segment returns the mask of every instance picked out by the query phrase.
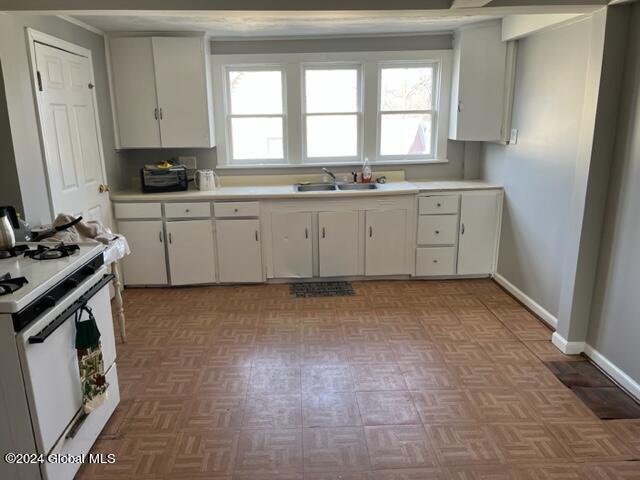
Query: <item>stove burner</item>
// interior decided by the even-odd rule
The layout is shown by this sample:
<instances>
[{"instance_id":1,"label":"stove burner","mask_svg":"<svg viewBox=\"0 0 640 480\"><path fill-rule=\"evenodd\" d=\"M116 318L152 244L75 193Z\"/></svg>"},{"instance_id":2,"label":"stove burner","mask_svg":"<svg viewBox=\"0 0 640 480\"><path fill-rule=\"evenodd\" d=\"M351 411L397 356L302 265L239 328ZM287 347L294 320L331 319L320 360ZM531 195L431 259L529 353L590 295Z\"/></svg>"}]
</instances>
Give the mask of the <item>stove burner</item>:
<instances>
[{"instance_id":1,"label":"stove burner","mask_svg":"<svg viewBox=\"0 0 640 480\"><path fill-rule=\"evenodd\" d=\"M36 249L32 249L25 251L24 256L37 260L49 260L63 258L72 255L74 252L79 250L79 245L73 244L65 245L63 242L54 246L50 247L42 245L38 245Z\"/></svg>"},{"instance_id":2,"label":"stove burner","mask_svg":"<svg viewBox=\"0 0 640 480\"><path fill-rule=\"evenodd\" d=\"M10 272L0 276L0 296L10 294L20 289L23 285L28 283L28 280L24 277L19 277L11 278Z\"/></svg>"},{"instance_id":3,"label":"stove burner","mask_svg":"<svg viewBox=\"0 0 640 480\"><path fill-rule=\"evenodd\" d=\"M17 245L13 247L13 248L5 250L0 250L0 259L10 258L19 256L20 255L29 248L28 245Z\"/></svg>"}]
</instances>

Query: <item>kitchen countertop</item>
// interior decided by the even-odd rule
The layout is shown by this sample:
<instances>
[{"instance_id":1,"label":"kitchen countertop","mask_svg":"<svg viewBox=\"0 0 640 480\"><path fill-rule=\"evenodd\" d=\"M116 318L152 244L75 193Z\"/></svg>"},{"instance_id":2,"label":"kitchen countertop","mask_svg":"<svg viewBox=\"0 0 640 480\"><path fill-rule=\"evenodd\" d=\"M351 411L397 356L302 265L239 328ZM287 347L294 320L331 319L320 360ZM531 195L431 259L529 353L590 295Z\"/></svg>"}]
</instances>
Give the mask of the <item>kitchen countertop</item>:
<instances>
[{"instance_id":1,"label":"kitchen countertop","mask_svg":"<svg viewBox=\"0 0 640 480\"><path fill-rule=\"evenodd\" d=\"M501 189L501 186L477 180L456 180L448 181L441 180L437 181L395 181L384 184L378 184L378 188L374 190L349 190L306 192L296 192L293 185L221 186L213 192L193 190L159 193L144 193L133 190L128 190L110 193L111 200L115 202L128 202L151 201L157 202L170 201L240 200L278 199L293 198L326 198L364 196L407 195L431 191L494 189Z\"/></svg>"}]
</instances>

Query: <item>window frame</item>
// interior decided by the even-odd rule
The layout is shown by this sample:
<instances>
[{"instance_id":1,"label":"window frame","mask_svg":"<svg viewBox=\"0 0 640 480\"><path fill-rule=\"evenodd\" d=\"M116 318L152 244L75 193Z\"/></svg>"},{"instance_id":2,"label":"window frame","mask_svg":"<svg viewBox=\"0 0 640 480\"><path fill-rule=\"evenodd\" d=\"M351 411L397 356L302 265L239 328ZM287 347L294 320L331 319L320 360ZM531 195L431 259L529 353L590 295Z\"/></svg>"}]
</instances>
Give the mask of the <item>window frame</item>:
<instances>
[{"instance_id":1,"label":"window frame","mask_svg":"<svg viewBox=\"0 0 640 480\"><path fill-rule=\"evenodd\" d=\"M377 76L378 74L378 84L376 116L376 158L388 162L430 160L435 159L437 154L438 122L438 117L439 109L433 107L439 104L438 98L440 91L440 87L439 83L440 77L438 70L440 65L437 61L405 61L399 60L378 63ZM382 110L382 70L392 68L431 68L432 74L431 110ZM383 155L381 151L382 143L382 117L384 114L388 115L399 114L427 114L431 115L431 154L401 154Z\"/></svg>"},{"instance_id":2,"label":"window frame","mask_svg":"<svg viewBox=\"0 0 640 480\"><path fill-rule=\"evenodd\" d=\"M282 65L274 64L253 64L249 65L226 65L224 69L224 79L223 83L224 87L225 117L225 137L228 155L228 165L241 166L282 165L287 163L288 155L288 137L287 133L288 121L287 117L286 78L286 72ZM230 76L231 72L252 72L277 71L281 73L281 84L282 114L233 114L232 109L230 85ZM282 121L282 132L283 136L282 141L283 145L282 148L283 154L281 158L267 158L235 159L233 149L233 137L232 120L235 118L278 118L279 116Z\"/></svg>"},{"instance_id":3,"label":"window frame","mask_svg":"<svg viewBox=\"0 0 640 480\"><path fill-rule=\"evenodd\" d=\"M400 167L404 165L423 165L448 163L447 155L453 63L453 51L449 49L427 50L290 53L248 53L212 54L209 73L212 77L212 93L210 109L216 142L217 168L223 170L299 168L317 169L323 166L331 167L342 166L351 167L361 165L364 158L368 158L372 165ZM306 134L303 130L304 117L303 112L303 65L316 65L322 69L337 65L352 65L360 65L360 93L359 158L333 160L329 157L311 157L311 161L306 160ZM411 64L438 65L434 86L433 110L437 112L434 129L433 158L415 158L415 156L379 157L379 139L380 133L378 115L380 104L380 83L378 70L380 65L403 66ZM281 70L283 77L283 159L233 160L230 153L227 116L229 105L225 75L228 70L255 70L274 69Z\"/></svg>"},{"instance_id":4,"label":"window frame","mask_svg":"<svg viewBox=\"0 0 640 480\"><path fill-rule=\"evenodd\" d=\"M363 108L364 104L363 93L364 88L363 81L363 65L359 62L305 62L300 64L300 77L301 81L300 90L301 116L302 120L300 125L302 136L301 143L302 149L301 164L306 165L322 166L326 164L331 165L342 163L355 163L360 162L363 154ZM357 108L355 112L327 112L311 113L307 112L306 72L309 70L353 70L355 69L357 73ZM308 152L307 119L311 116L339 116L342 115L355 115L357 124L356 132L357 136L356 141L356 156L309 157Z\"/></svg>"}]
</instances>

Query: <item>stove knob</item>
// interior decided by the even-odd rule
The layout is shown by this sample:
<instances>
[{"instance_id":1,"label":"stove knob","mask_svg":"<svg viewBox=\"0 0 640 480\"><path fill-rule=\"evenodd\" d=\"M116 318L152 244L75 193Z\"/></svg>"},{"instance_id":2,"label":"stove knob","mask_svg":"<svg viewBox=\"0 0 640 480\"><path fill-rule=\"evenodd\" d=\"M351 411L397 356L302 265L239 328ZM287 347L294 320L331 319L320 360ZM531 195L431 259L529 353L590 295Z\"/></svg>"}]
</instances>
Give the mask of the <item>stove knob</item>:
<instances>
[{"instance_id":1,"label":"stove knob","mask_svg":"<svg viewBox=\"0 0 640 480\"><path fill-rule=\"evenodd\" d=\"M56 304L56 300L54 297L50 296L47 296L43 297L40 303L43 308L44 309L53 308Z\"/></svg>"},{"instance_id":2,"label":"stove knob","mask_svg":"<svg viewBox=\"0 0 640 480\"><path fill-rule=\"evenodd\" d=\"M81 269L81 273L85 274L86 275L92 275L96 272L96 268L90 265L86 265Z\"/></svg>"},{"instance_id":3,"label":"stove knob","mask_svg":"<svg viewBox=\"0 0 640 480\"><path fill-rule=\"evenodd\" d=\"M69 289L73 289L77 287L78 286L78 282L76 279L72 278L69 278L64 281L64 286Z\"/></svg>"}]
</instances>

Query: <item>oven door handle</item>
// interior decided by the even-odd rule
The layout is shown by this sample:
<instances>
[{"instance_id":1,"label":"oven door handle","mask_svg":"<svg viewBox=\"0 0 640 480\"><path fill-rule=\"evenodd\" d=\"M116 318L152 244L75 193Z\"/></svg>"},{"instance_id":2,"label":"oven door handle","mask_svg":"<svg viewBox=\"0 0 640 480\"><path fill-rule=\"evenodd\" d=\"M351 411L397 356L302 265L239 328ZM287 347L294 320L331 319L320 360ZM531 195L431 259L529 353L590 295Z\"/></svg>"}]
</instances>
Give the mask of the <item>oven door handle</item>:
<instances>
[{"instance_id":1,"label":"oven door handle","mask_svg":"<svg viewBox=\"0 0 640 480\"><path fill-rule=\"evenodd\" d=\"M28 343L33 344L44 343L47 338L52 334L81 308L84 307L91 298L114 278L114 274L105 274L101 279L76 301L61 314L39 332L36 334L28 338Z\"/></svg>"}]
</instances>

